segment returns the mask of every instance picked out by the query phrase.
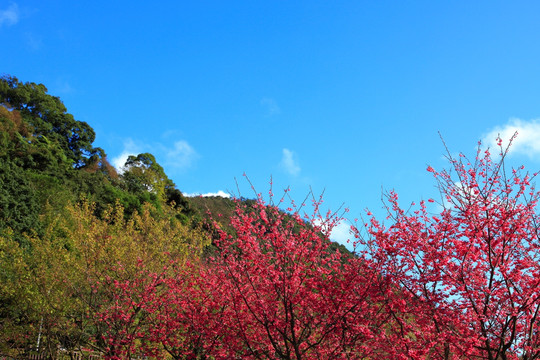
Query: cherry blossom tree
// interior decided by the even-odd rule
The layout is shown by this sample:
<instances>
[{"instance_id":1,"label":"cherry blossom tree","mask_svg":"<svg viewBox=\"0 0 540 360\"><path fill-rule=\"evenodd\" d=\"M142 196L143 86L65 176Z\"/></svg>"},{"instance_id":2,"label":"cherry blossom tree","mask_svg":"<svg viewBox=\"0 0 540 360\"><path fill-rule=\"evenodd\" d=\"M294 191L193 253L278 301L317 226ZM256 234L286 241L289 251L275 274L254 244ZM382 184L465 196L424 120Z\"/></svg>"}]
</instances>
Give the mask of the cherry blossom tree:
<instances>
[{"instance_id":1,"label":"cherry blossom tree","mask_svg":"<svg viewBox=\"0 0 540 360\"><path fill-rule=\"evenodd\" d=\"M388 315L382 312L374 290L381 290L380 279L367 262L329 250L328 234L340 219L329 214L324 217L318 216L320 203L315 200L313 214L302 219L297 213L289 215L259 200L252 208L239 206L231 222L235 234L220 231L215 243L219 249L218 255L209 264L214 274L219 277L227 305L231 310L226 322L227 332L233 334L238 341L230 348L229 358L235 356L245 359L311 359L316 358L333 359L366 358L374 355L375 344L384 333L384 324L389 320Z\"/></svg>"},{"instance_id":2,"label":"cherry blossom tree","mask_svg":"<svg viewBox=\"0 0 540 360\"><path fill-rule=\"evenodd\" d=\"M392 358L393 354L380 344L390 344L392 338L388 336L392 315L385 310L380 292L393 293L395 286L379 276L369 262L330 249L328 235L339 219L328 214L324 217L317 216L319 203L315 201L313 214L303 219L297 213L288 214L259 200L249 204L238 202L235 216L231 220L232 233L221 229L217 223L214 244L218 248L213 257L199 263L194 262L157 274L140 268L139 277L125 282L115 282L114 301L100 315L100 321L111 330L105 337L107 344L107 359L117 359L137 353L156 358L193 359L335 359Z\"/></svg>"},{"instance_id":3,"label":"cherry blossom tree","mask_svg":"<svg viewBox=\"0 0 540 360\"><path fill-rule=\"evenodd\" d=\"M365 237L356 227L357 253L351 256L330 249L329 234L340 218L330 214L320 215L321 200L314 201L312 214L302 216L294 206L285 212L259 198L256 202L238 202L235 214L226 228L214 223L214 251L211 256L159 271L144 268L127 282L115 282L112 305L104 309L99 320L111 329L108 358L122 358L136 352L154 358L194 359L487 359L540 359L540 344L538 314L540 309L540 246L537 209L539 195L531 181L536 175L525 172L524 168L505 169L505 161L509 148L503 149L499 139L500 153L498 158L479 146L476 158L470 162L463 154L456 158L447 153L452 168L440 172L428 167L438 183L441 199L424 201L406 211L400 206L396 192L389 192L387 199L388 218L382 223L369 213Z\"/></svg>"},{"instance_id":4,"label":"cherry blossom tree","mask_svg":"<svg viewBox=\"0 0 540 360\"><path fill-rule=\"evenodd\" d=\"M385 311L393 314L402 334L394 340L397 347L410 358L449 359L461 358L474 359L540 359L539 313L540 305L540 246L537 207L539 195L531 181L537 175L525 172L523 167L509 170L504 167L509 148L502 148L502 141L498 139L500 153L496 157L479 145L475 161L470 161L461 153L457 159L448 154L451 170L437 172L431 167L427 167L437 181L442 200L421 201L415 211L405 211L400 207L396 192L388 193L388 226L372 217L369 226L369 237L358 237L363 259L369 259L385 278L391 278L403 296L410 298L408 302L398 302L395 297L389 301ZM440 213L433 215L427 210L442 207Z\"/></svg>"}]
</instances>

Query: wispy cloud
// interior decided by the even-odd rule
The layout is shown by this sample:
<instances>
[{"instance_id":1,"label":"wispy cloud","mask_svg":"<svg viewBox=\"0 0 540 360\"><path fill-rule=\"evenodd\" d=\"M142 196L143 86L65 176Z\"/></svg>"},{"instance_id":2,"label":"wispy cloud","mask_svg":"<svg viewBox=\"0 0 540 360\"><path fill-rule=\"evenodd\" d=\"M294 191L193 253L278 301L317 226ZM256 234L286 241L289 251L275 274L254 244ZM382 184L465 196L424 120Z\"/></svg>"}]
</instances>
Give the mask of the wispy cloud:
<instances>
[{"instance_id":1,"label":"wispy cloud","mask_svg":"<svg viewBox=\"0 0 540 360\"><path fill-rule=\"evenodd\" d=\"M285 171L291 175L296 176L300 173L301 169L298 163L298 162L296 154L292 151L286 148L285 147L282 151L282 159L280 163L280 165Z\"/></svg>"},{"instance_id":2,"label":"wispy cloud","mask_svg":"<svg viewBox=\"0 0 540 360\"><path fill-rule=\"evenodd\" d=\"M59 77L56 81L55 86L55 93L66 94L72 94L75 90L67 80L60 78Z\"/></svg>"},{"instance_id":3,"label":"wispy cloud","mask_svg":"<svg viewBox=\"0 0 540 360\"><path fill-rule=\"evenodd\" d=\"M11 26L16 24L19 20L19 9L17 4L16 3L12 3L6 8L8 9L0 9L0 27L3 26Z\"/></svg>"},{"instance_id":4,"label":"wispy cloud","mask_svg":"<svg viewBox=\"0 0 540 360\"><path fill-rule=\"evenodd\" d=\"M220 190L216 192L200 193L186 193L183 195L190 197L196 197L200 196L205 197L216 197L231 198L231 195L221 190Z\"/></svg>"},{"instance_id":5,"label":"wispy cloud","mask_svg":"<svg viewBox=\"0 0 540 360\"><path fill-rule=\"evenodd\" d=\"M486 133L482 138L482 143L487 146L493 149L499 148L496 141L498 135L502 140L502 142L504 148L512 137L517 131L517 136L510 148L510 153L526 155L532 158L540 156L540 119L526 120L515 118L509 120L507 124L495 127Z\"/></svg>"},{"instance_id":6,"label":"wispy cloud","mask_svg":"<svg viewBox=\"0 0 540 360\"><path fill-rule=\"evenodd\" d=\"M282 112L279 106L275 100L271 98L265 97L261 99L260 104L265 108L266 112L266 116L269 116L278 115Z\"/></svg>"},{"instance_id":7,"label":"wispy cloud","mask_svg":"<svg viewBox=\"0 0 540 360\"><path fill-rule=\"evenodd\" d=\"M166 152L166 165L178 169L184 169L192 165L192 164L199 156L192 146L186 141L181 140L174 143L173 147Z\"/></svg>"},{"instance_id":8,"label":"wispy cloud","mask_svg":"<svg viewBox=\"0 0 540 360\"><path fill-rule=\"evenodd\" d=\"M31 33L26 33L25 35L27 48L32 51L37 51L43 48L43 41L41 36Z\"/></svg>"},{"instance_id":9,"label":"wispy cloud","mask_svg":"<svg viewBox=\"0 0 540 360\"><path fill-rule=\"evenodd\" d=\"M193 148L187 141L181 140L174 142L172 146L161 143L143 143L129 138L124 141L122 152L117 156L112 158L111 163L119 172L122 172L127 158L131 155L135 155L146 152L152 153L160 165L164 167L165 171L168 172L171 170L183 170L191 166L192 164L199 156Z\"/></svg>"}]
</instances>

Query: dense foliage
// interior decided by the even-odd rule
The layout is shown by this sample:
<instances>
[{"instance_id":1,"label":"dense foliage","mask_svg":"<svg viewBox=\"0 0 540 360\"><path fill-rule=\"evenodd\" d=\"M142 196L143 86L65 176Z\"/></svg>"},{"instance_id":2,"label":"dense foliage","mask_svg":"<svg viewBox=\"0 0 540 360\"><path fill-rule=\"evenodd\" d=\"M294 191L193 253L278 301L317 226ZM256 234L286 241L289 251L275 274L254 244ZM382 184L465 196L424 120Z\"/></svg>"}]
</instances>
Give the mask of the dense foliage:
<instances>
[{"instance_id":1,"label":"dense foliage","mask_svg":"<svg viewBox=\"0 0 540 360\"><path fill-rule=\"evenodd\" d=\"M331 232L341 219L332 214L320 215L321 199L314 199L309 214L291 204L286 212L259 197L254 200L185 198L150 153L129 157L121 174L109 165L103 150L93 147L94 131L85 123L74 120L58 98L48 95L45 87L4 76L0 82L0 356L25 359L39 352L41 358L81 358L130 359L136 358L203 359L512 359L530 360L540 358L540 245L537 208L539 196L525 168L505 170L506 150L499 139L500 154L494 155L479 146L475 160L448 155L450 170L438 171L428 166L438 185L442 199L424 201L403 211L394 192L387 194L388 218L382 223L370 213L363 228L352 228L358 252L352 255L329 242Z\"/></svg>"},{"instance_id":2,"label":"dense foliage","mask_svg":"<svg viewBox=\"0 0 540 360\"><path fill-rule=\"evenodd\" d=\"M56 353L58 346L71 350L98 346L100 326L88 318L94 304L90 268L96 278L111 272L111 282L119 277L118 265L124 268L138 258L151 262L153 267L162 267L170 261L184 262L187 254L196 259L206 244L206 236L200 228L200 216L165 173L152 154L147 153L129 157L122 173L118 173L107 161L104 150L93 146L95 132L87 123L75 120L58 98L48 94L45 85L21 82L13 77L5 76L0 79L0 354L25 354L29 351ZM93 246L98 253L89 253Z\"/></svg>"},{"instance_id":3,"label":"dense foliage","mask_svg":"<svg viewBox=\"0 0 540 360\"><path fill-rule=\"evenodd\" d=\"M39 219L46 207L55 212L60 212L68 202L74 203L85 197L94 202L98 213L119 201L128 215L141 210L144 203L149 202L161 213L171 204L180 211L175 215L183 222L196 215L188 201L167 176L152 154L146 153L129 157L121 175L108 163L104 150L92 146L95 136L94 131L87 123L75 120L68 112L59 98L48 94L45 86L32 83L23 83L12 77L6 76L0 79L0 164L2 171L0 175L0 230L11 228L20 242L24 242L23 233L41 235L46 225Z\"/></svg>"}]
</instances>

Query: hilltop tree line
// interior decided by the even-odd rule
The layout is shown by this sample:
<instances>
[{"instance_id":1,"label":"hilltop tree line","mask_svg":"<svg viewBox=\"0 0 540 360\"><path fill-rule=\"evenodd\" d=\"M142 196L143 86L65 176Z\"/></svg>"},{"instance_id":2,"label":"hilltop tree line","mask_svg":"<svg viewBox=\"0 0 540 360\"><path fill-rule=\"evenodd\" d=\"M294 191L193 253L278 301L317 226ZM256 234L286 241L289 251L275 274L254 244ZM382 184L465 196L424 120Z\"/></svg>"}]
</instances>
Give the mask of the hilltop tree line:
<instances>
[{"instance_id":1,"label":"hilltop tree line","mask_svg":"<svg viewBox=\"0 0 540 360\"><path fill-rule=\"evenodd\" d=\"M58 98L48 94L46 87L5 76L0 82L0 356L25 359L37 354L43 358L91 358L122 359L147 358L166 359L540 359L539 313L540 309L540 242L538 238L538 194L532 181L536 177L523 168L505 169L507 149L500 140L495 152L479 147L475 159L448 154L449 170L428 169L440 190L440 197L402 208L394 191L386 195L387 218L383 221L368 212L359 226L350 227L356 253L340 251L328 240L332 229L343 219L331 213L321 213L321 199L312 197L311 204L287 203L287 193L282 199L210 200L185 198L150 153L129 157L121 174L108 163L104 150L93 146L95 133L88 124L75 120ZM205 206L214 209L213 216L205 216Z\"/></svg>"}]
</instances>

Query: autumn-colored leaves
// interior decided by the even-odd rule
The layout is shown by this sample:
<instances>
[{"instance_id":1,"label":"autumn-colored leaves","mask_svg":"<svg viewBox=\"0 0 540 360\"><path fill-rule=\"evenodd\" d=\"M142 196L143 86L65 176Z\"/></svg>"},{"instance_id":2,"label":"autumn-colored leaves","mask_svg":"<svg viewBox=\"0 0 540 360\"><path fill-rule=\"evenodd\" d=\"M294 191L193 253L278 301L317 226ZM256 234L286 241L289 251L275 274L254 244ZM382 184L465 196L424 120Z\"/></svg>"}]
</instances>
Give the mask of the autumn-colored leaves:
<instances>
[{"instance_id":1,"label":"autumn-colored leaves","mask_svg":"<svg viewBox=\"0 0 540 360\"><path fill-rule=\"evenodd\" d=\"M110 208L98 217L93 206L85 202L75 206L68 206L64 213L47 215L51 217L46 233L42 238L32 237L28 239L31 247L27 249L19 247L16 242L8 238L0 238L0 261L2 265L0 275L0 294L4 302L0 307L4 320L0 324L0 353L15 356L37 352L47 357L55 357L59 349L100 354L114 353L109 348L108 334L115 333L116 339L124 339L131 329L118 323L111 323L108 313L113 309L137 306L138 302L144 301L143 294L159 284L160 278L177 276L178 271L188 260L199 259L203 248L210 240L201 230L171 220L170 214L160 216L152 206L147 205L140 214L136 213L129 219L125 219L123 209L119 204ZM122 285L134 290L128 293L131 302L122 302ZM131 320L137 323L142 322L147 315L138 309ZM143 289L140 300L134 291Z\"/></svg>"}]
</instances>

